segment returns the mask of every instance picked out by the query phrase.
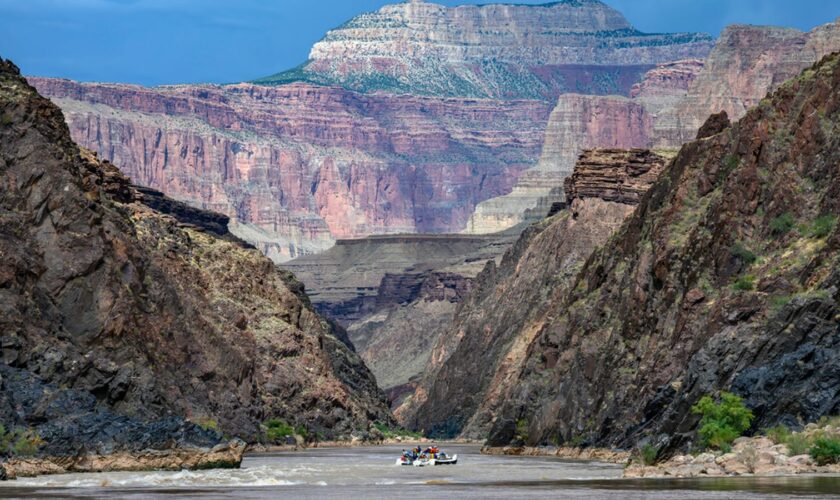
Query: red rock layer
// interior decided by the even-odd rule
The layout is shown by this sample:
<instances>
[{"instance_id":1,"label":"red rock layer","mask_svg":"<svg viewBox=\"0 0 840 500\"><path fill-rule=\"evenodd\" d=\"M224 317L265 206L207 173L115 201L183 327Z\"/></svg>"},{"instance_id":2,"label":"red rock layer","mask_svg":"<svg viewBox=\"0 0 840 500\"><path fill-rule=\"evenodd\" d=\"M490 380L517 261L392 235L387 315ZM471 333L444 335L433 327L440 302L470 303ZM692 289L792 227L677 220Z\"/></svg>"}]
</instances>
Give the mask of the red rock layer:
<instances>
[{"instance_id":1,"label":"red rock layer","mask_svg":"<svg viewBox=\"0 0 840 500\"><path fill-rule=\"evenodd\" d=\"M230 86L184 86L153 89L124 85L82 84L65 80L31 78L33 84L63 108L75 140L123 167L136 183L157 188L174 197L232 216L234 230L278 261L326 248L336 238L358 237L376 233L457 231L463 227L478 202L509 192L519 173L537 160L550 108L545 102L429 98L410 96L356 94L342 89L298 84L270 88L245 84Z\"/></svg>"}]
</instances>

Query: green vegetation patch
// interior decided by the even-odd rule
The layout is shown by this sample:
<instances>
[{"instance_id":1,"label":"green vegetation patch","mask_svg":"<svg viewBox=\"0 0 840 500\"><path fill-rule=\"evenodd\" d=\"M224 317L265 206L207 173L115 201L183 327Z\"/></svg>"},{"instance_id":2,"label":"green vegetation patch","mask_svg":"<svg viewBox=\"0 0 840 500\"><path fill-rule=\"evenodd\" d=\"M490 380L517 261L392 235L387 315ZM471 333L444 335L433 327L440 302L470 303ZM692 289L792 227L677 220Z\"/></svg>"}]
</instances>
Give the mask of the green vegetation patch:
<instances>
[{"instance_id":1,"label":"green vegetation patch","mask_svg":"<svg viewBox=\"0 0 840 500\"><path fill-rule=\"evenodd\" d=\"M836 436L825 436L816 438L809 452L811 456L818 465L822 466L840 463L840 437Z\"/></svg>"},{"instance_id":2,"label":"green vegetation patch","mask_svg":"<svg viewBox=\"0 0 840 500\"><path fill-rule=\"evenodd\" d=\"M390 427L386 424L377 421L372 425L383 435L385 439L393 439L399 437L406 437L414 439L419 439L423 438L423 434L419 432L411 431L398 427L394 428Z\"/></svg>"},{"instance_id":3,"label":"green vegetation patch","mask_svg":"<svg viewBox=\"0 0 840 500\"><path fill-rule=\"evenodd\" d=\"M709 395L702 397L698 403L692 407L692 412L702 416L698 432L703 442L704 446L727 451L731 450L731 443L745 432L750 426L754 418L752 411L744 405L743 399L732 393L722 392L717 402Z\"/></svg>"},{"instance_id":4,"label":"green vegetation patch","mask_svg":"<svg viewBox=\"0 0 840 500\"><path fill-rule=\"evenodd\" d=\"M787 212L771 220L769 226L772 234L776 236L782 236L786 234L794 227L795 223L794 216L789 212Z\"/></svg>"},{"instance_id":5,"label":"green vegetation patch","mask_svg":"<svg viewBox=\"0 0 840 500\"><path fill-rule=\"evenodd\" d=\"M832 233L836 225L837 220L835 216L831 215L823 215L812 221L806 230L806 235L811 238L820 239L826 238L828 236Z\"/></svg>"},{"instance_id":6,"label":"green vegetation patch","mask_svg":"<svg viewBox=\"0 0 840 500\"><path fill-rule=\"evenodd\" d=\"M270 419L265 423L266 431L266 438L270 441L276 443L284 441L287 437L295 435L295 429L284 420L276 419Z\"/></svg>"},{"instance_id":7,"label":"green vegetation patch","mask_svg":"<svg viewBox=\"0 0 840 500\"><path fill-rule=\"evenodd\" d=\"M730 250L730 254L739 259L743 262L748 265L755 263L757 259L757 255L746 247L742 242L736 242Z\"/></svg>"},{"instance_id":8,"label":"green vegetation patch","mask_svg":"<svg viewBox=\"0 0 840 500\"><path fill-rule=\"evenodd\" d=\"M733 283L732 288L737 291L751 291L755 289L756 279L755 275L746 275L740 277Z\"/></svg>"}]
</instances>

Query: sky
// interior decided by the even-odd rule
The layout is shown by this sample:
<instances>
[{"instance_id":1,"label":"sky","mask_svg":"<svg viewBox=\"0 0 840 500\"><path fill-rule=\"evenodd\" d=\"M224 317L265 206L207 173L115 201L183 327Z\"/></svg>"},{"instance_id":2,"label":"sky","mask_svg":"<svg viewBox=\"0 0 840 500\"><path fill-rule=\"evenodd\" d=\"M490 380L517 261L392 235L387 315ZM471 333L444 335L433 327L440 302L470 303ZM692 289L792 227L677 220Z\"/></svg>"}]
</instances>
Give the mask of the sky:
<instances>
[{"instance_id":1,"label":"sky","mask_svg":"<svg viewBox=\"0 0 840 500\"><path fill-rule=\"evenodd\" d=\"M0 0L0 57L11 59L28 75L61 77L84 81L119 82L153 85L202 82L229 83L250 80L296 66L306 60L310 48L327 31L359 13L373 10L392 1L384 0ZM738 23L788 26L806 30L840 17L840 0L603 0L622 12L637 29L648 32L698 31L717 35L727 24ZM488 0L436 0L441 4L488 3ZM546 0L516 0L516 3L542 3Z\"/></svg>"}]
</instances>

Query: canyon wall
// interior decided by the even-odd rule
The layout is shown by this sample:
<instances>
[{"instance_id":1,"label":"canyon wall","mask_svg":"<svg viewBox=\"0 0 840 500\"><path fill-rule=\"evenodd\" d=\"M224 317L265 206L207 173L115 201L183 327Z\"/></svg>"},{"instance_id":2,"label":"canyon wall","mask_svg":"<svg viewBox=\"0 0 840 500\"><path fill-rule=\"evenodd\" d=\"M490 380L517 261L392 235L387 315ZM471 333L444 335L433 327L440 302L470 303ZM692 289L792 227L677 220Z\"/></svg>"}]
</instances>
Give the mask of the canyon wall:
<instances>
[{"instance_id":1,"label":"canyon wall","mask_svg":"<svg viewBox=\"0 0 840 500\"><path fill-rule=\"evenodd\" d=\"M348 336L382 387L402 399L412 392L414 381L427 364L432 347L451 320L455 310L471 289L473 280L488 260L497 260L516 239L521 227L508 232L491 235L409 235L377 236L354 240L339 240L334 247L320 254L302 257L284 264L305 282L316 308L347 328Z\"/></svg>"},{"instance_id":2,"label":"canyon wall","mask_svg":"<svg viewBox=\"0 0 840 500\"><path fill-rule=\"evenodd\" d=\"M564 179L570 174L581 151L587 148L644 148L650 146L652 133L652 120L645 108L627 98L615 96L594 96L574 94L567 94L560 97L549 118L540 159L537 166L524 172L519 178L511 193L480 203L467 224L466 232L476 234L492 233L506 229L526 221L526 212L542 203L565 201L562 190ZM545 211L536 215L540 218L545 217Z\"/></svg>"},{"instance_id":3,"label":"canyon wall","mask_svg":"<svg viewBox=\"0 0 840 500\"><path fill-rule=\"evenodd\" d=\"M135 188L114 165L73 144L62 111L26 83L12 63L0 59L0 309L0 337L3 345L0 387L0 417L8 430L22 429L42 435L44 453L72 457L194 444L213 446L224 433L253 441L262 439L261 423L275 417L329 437L371 436L373 421L392 422L383 394L342 333L313 311L300 283L251 246L227 232L227 217L194 209L146 188ZM219 430L206 430L188 421L213 423Z\"/></svg>"},{"instance_id":4,"label":"canyon wall","mask_svg":"<svg viewBox=\"0 0 840 500\"><path fill-rule=\"evenodd\" d=\"M152 187L185 202L231 216L232 230L278 262L327 249L337 239L373 234L456 231L463 228L478 202L509 192L518 175L537 160L550 107L541 101L501 101L358 94L339 89L300 84L279 87L237 86L188 86L153 89L124 85L84 84L63 80L32 78L31 83L63 108L74 139L122 166L135 183Z\"/></svg>"},{"instance_id":5,"label":"canyon wall","mask_svg":"<svg viewBox=\"0 0 840 500\"><path fill-rule=\"evenodd\" d=\"M808 33L786 28L738 25L726 27L707 60L689 59L661 63L646 73L628 92L629 100L612 97L585 96L594 112L574 104L581 98L573 95L561 95L549 120L539 164L522 174L510 194L480 203L466 228L466 232L479 233L498 231L523 222L533 222L533 207L544 207L563 200L563 180L569 173L580 150L587 147L650 147L672 150L695 138L699 127L709 115L723 111L736 120L778 86L827 54L840 49L840 23L834 22L817 27Z\"/></svg>"}]
</instances>

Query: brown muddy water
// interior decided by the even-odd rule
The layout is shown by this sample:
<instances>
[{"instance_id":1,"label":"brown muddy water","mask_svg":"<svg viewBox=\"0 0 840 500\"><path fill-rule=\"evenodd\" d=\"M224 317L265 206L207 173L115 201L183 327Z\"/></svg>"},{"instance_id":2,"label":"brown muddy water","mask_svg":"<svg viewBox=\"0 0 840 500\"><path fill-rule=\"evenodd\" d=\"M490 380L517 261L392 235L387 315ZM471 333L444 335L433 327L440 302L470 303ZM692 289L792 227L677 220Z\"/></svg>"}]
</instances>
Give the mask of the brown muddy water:
<instances>
[{"instance_id":1,"label":"brown muddy water","mask_svg":"<svg viewBox=\"0 0 840 500\"><path fill-rule=\"evenodd\" d=\"M823 498L840 497L840 477L750 478L733 478L690 480L621 480L621 466L588 462L576 462L544 457L483 456L477 446L452 445L443 447L449 452L459 454L459 465L418 468L395 466L401 447L378 447L319 449L298 452L248 455L239 470L124 473L75 474L16 480L0 484L0 498L122 498L135 499L158 498L170 499L185 498L295 498L329 500L396 498L413 499L477 498L488 499L549 498L590 499L722 499Z\"/></svg>"}]
</instances>

